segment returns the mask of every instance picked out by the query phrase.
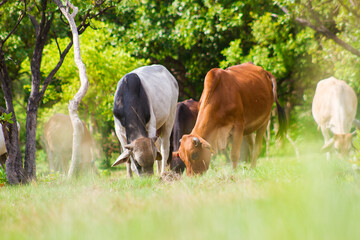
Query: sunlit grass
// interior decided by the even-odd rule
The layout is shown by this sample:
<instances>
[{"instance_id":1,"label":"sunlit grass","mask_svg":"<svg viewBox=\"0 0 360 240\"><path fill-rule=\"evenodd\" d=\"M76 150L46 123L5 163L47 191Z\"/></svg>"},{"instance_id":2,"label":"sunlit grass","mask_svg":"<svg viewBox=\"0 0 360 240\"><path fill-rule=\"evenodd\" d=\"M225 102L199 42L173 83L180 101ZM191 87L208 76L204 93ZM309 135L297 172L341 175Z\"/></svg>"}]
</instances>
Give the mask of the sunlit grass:
<instances>
[{"instance_id":1,"label":"sunlit grass","mask_svg":"<svg viewBox=\"0 0 360 240\"><path fill-rule=\"evenodd\" d=\"M307 142L300 145L301 155L298 160L292 155L271 155L268 162L265 157L259 160L256 169L250 169L248 164L241 165L235 170L222 159L213 159L210 170L203 176L191 178L183 176L181 180L172 182L162 181L156 177L126 179L124 171L112 171L108 174L97 176L90 176L70 181L60 174L41 176L37 182L25 186L5 187L0 188L0 239L356 239L360 237L358 222L360 215L360 182L359 175L348 162L337 159L325 160L325 156L316 151L322 145L320 141L312 143Z\"/></svg>"}]
</instances>

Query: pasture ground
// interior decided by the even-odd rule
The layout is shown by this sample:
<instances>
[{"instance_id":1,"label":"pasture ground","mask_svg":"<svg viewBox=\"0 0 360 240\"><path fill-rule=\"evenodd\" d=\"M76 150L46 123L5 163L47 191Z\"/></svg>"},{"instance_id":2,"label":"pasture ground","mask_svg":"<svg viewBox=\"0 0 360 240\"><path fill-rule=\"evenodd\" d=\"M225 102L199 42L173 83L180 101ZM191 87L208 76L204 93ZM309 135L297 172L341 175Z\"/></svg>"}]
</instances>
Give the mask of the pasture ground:
<instances>
[{"instance_id":1,"label":"pasture ground","mask_svg":"<svg viewBox=\"0 0 360 240\"><path fill-rule=\"evenodd\" d=\"M339 159L325 160L325 155L317 153L322 143L320 139L314 142L305 141L300 144L300 159L296 159L291 152L271 156L269 160L263 158L259 159L256 169L248 169L248 164L240 166L235 170L220 157L212 160L211 169L203 176L191 178L184 176L178 181L160 181L158 177L126 179L124 171L114 171L108 176L102 175L82 178L69 181L58 175L39 177L37 182L24 186L7 186L0 188L0 239L185 239L328 239L360 239L360 175L349 162Z\"/></svg>"}]
</instances>

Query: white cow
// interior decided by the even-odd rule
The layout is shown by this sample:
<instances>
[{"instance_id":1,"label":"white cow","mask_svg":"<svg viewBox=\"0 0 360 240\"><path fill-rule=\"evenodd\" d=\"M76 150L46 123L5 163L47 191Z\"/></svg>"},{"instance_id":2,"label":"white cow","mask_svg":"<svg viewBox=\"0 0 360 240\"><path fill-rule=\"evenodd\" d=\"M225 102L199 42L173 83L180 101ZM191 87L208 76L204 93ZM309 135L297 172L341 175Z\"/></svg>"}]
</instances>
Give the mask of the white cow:
<instances>
[{"instance_id":1,"label":"white cow","mask_svg":"<svg viewBox=\"0 0 360 240\"><path fill-rule=\"evenodd\" d=\"M312 105L312 113L316 122L320 128L324 137L325 143L322 149L327 151L327 158L329 158L329 151L332 146L344 157L348 154L351 147L352 139L354 133L350 133L351 128L355 118L357 107L357 98L353 89L347 85L345 81L339 80L331 76L330 78L319 81L317 85L315 94Z\"/></svg>"},{"instance_id":2,"label":"white cow","mask_svg":"<svg viewBox=\"0 0 360 240\"><path fill-rule=\"evenodd\" d=\"M127 164L127 173L130 178L132 174L132 170L139 174L153 174L153 165L155 160L162 160L161 173L165 171L165 163L169 156L170 136L174 123L178 98L178 85L176 80L172 74L162 65L152 65L138 68L124 76L118 83L114 98L114 108L113 110L116 133L121 145L123 151L112 166L126 162ZM161 147L161 155L155 144L158 135ZM158 163L158 173L161 167Z\"/></svg>"}]
</instances>

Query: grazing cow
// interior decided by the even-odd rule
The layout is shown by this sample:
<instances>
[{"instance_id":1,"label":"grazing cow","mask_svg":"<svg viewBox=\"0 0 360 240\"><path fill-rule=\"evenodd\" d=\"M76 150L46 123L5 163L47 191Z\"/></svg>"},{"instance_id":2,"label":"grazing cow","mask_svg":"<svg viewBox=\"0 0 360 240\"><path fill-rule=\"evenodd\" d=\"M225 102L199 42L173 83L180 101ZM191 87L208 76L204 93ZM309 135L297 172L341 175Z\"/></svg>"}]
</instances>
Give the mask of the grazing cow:
<instances>
[{"instance_id":1,"label":"grazing cow","mask_svg":"<svg viewBox=\"0 0 360 240\"><path fill-rule=\"evenodd\" d=\"M155 160L162 160L161 171L161 175L165 170L165 165L169 155L170 137L171 131L174 123L178 96L178 85L176 80L172 74L162 65L152 65L138 68L122 77L118 83L114 99L114 107L113 111L115 126L115 130L123 151L112 166L126 162L127 164L127 173L128 177L132 177L132 170L139 174L153 174L153 165ZM154 144L158 136L159 137L161 148L161 155ZM160 172L160 166L158 161L158 172Z\"/></svg>"},{"instance_id":2,"label":"grazing cow","mask_svg":"<svg viewBox=\"0 0 360 240\"><path fill-rule=\"evenodd\" d=\"M319 81L317 85L312 105L312 114L316 122L320 128L324 137L325 143L322 149L327 152L327 158L330 158L329 151L333 145L342 156L346 156L349 152L351 146L353 134L350 132L353 122L356 122L355 118L357 107L357 98L353 89L347 85L345 81L339 80L333 77L331 77L326 79ZM330 137L332 133L334 137Z\"/></svg>"},{"instance_id":3,"label":"grazing cow","mask_svg":"<svg viewBox=\"0 0 360 240\"><path fill-rule=\"evenodd\" d=\"M68 163L70 162L72 155L73 131L71 120L69 116L64 114L56 114L50 118L44 127L44 132L43 139L48 157L49 163L50 171L60 171L64 173L68 171ZM91 136L84 122L83 121L84 131L81 142L81 152L80 150L81 157L80 170L84 171L89 169L92 171L97 172L95 164L95 153L96 149L95 142Z\"/></svg>"},{"instance_id":4,"label":"grazing cow","mask_svg":"<svg viewBox=\"0 0 360 240\"><path fill-rule=\"evenodd\" d=\"M5 141L5 139L2 128L2 124L0 122L0 163L4 170L5 168L5 164L7 157L7 151ZM20 125L18 121L17 124L18 131L19 137L19 141L20 139Z\"/></svg>"},{"instance_id":5,"label":"grazing cow","mask_svg":"<svg viewBox=\"0 0 360 240\"><path fill-rule=\"evenodd\" d=\"M262 140L268 124L272 107L275 99L277 107L280 126L280 134L283 135L286 130L286 118L285 113L277 101L276 85L276 81L272 74L266 71L262 68L251 63L242 64L230 67L224 70L217 68L210 70L205 77L204 88L200 101L199 114L195 125L191 133L182 137L179 152L181 158L185 163L187 171L187 175L202 173L208 169L212 152L225 148L229 134L231 133L233 138L231 153L231 159L235 169L238 162L242 140L245 135L251 150L251 167L255 167L257 156L261 149ZM251 136L252 132L256 132L255 143L254 147L254 140Z\"/></svg>"},{"instance_id":6,"label":"grazing cow","mask_svg":"<svg viewBox=\"0 0 360 240\"><path fill-rule=\"evenodd\" d=\"M177 173L181 173L185 170L185 165L183 161L179 157L178 151L180 144L180 140L184 134L189 134L193 128L195 124L197 118L198 110L199 103L193 99L189 99L184 101L177 104L175 121L172 132L170 137L172 154L169 157L168 162L171 170Z\"/></svg>"},{"instance_id":7,"label":"grazing cow","mask_svg":"<svg viewBox=\"0 0 360 240\"><path fill-rule=\"evenodd\" d=\"M170 169L175 172L181 174L185 169L185 164L180 158L178 150L180 146L180 140L183 135L190 133L195 125L198 113L199 107L199 102L192 99L183 101L177 104L176 116L174 125L170 139L171 143L170 147L172 154L169 156L168 163L170 165ZM242 143L240 154L240 159L243 161L247 161L249 156L249 147L245 139ZM227 155L224 148L224 154Z\"/></svg>"}]
</instances>

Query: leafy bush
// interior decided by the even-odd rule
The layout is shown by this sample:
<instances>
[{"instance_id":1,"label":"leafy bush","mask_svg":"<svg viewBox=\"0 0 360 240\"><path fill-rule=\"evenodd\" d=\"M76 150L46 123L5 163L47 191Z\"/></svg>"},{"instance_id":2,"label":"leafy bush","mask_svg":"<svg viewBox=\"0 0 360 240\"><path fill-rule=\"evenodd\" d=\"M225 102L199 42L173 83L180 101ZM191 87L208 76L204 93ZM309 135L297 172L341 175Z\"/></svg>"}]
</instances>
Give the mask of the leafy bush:
<instances>
[{"instance_id":1,"label":"leafy bush","mask_svg":"<svg viewBox=\"0 0 360 240\"><path fill-rule=\"evenodd\" d=\"M360 131L358 128L356 136L353 139L353 144L355 151L355 158L353 163L358 164L356 165L360 165Z\"/></svg>"},{"instance_id":2,"label":"leafy bush","mask_svg":"<svg viewBox=\"0 0 360 240\"><path fill-rule=\"evenodd\" d=\"M6 172L1 166L0 169L0 186L2 186L7 183L7 179Z\"/></svg>"}]
</instances>

